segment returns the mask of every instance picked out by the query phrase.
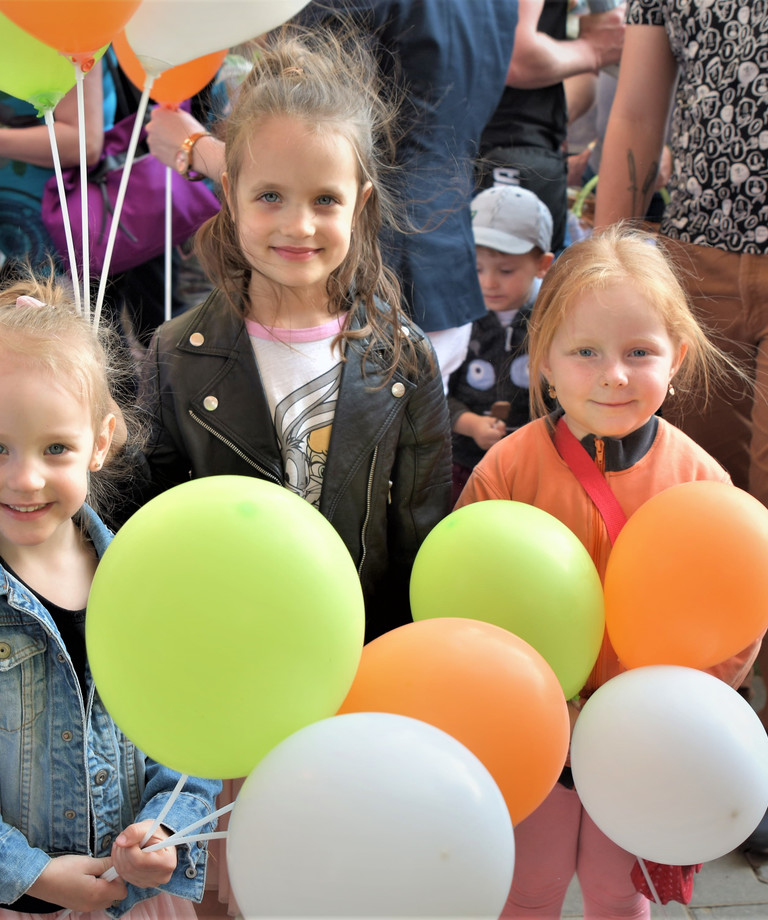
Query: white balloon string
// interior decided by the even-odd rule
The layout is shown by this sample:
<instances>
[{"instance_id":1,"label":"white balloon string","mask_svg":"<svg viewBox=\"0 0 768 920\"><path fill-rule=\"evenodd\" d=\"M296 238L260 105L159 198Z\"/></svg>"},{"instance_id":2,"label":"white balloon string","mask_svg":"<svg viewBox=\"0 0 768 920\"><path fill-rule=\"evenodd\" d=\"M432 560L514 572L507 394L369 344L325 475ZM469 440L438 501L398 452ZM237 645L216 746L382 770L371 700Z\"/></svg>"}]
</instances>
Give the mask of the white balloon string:
<instances>
[{"instance_id":1,"label":"white balloon string","mask_svg":"<svg viewBox=\"0 0 768 920\"><path fill-rule=\"evenodd\" d=\"M81 295L79 285L77 264L66 196L63 184L63 178L61 164L55 132L53 114L53 109L45 109L44 114L44 120L48 130L59 198L65 234L76 308L78 312L82 313Z\"/></svg>"},{"instance_id":2,"label":"white balloon string","mask_svg":"<svg viewBox=\"0 0 768 920\"><path fill-rule=\"evenodd\" d=\"M667 914L652 881L645 862L641 857L636 857L640 866L646 881L655 901L661 909L663 914L666 918Z\"/></svg>"},{"instance_id":3,"label":"white balloon string","mask_svg":"<svg viewBox=\"0 0 768 920\"><path fill-rule=\"evenodd\" d=\"M81 64L75 61L76 89L78 120L78 130L80 170L81 205L82 249L83 294L83 311L86 317L90 319L90 271L88 201L88 169L86 147L85 104L84 97L84 75Z\"/></svg>"},{"instance_id":4,"label":"white balloon string","mask_svg":"<svg viewBox=\"0 0 768 920\"><path fill-rule=\"evenodd\" d=\"M220 839L226 839L228 836L228 831L217 831L195 835L184 836L181 834L176 834L146 848L146 852L152 852L172 846L209 840Z\"/></svg>"},{"instance_id":5,"label":"white balloon string","mask_svg":"<svg viewBox=\"0 0 768 920\"><path fill-rule=\"evenodd\" d=\"M207 824L232 811L235 803L234 802L220 808L201 819L176 832L177 836L186 835L198 828Z\"/></svg>"},{"instance_id":6,"label":"white balloon string","mask_svg":"<svg viewBox=\"0 0 768 920\"><path fill-rule=\"evenodd\" d=\"M173 215L172 194L172 172L171 167L166 167L165 203L165 286L164 317L166 321L171 319L171 294L172 272L172 219Z\"/></svg>"},{"instance_id":7,"label":"white balloon string","mask_svg":"<svg viewBox=\"0 0 768 920\"><path fill-rule=\"evenodd\" d=\"M147 75L143 92L140 99L122 173L109 231L93 320L93 325L97 326L100 320L111 260L130 174L143 124L149 98L149 94L154 80L153 76Z\"/></svg>"},{"instance_id":8,"label":"white balloon string","mask_svg":"<svg viewBox=\"0 0 768 920\"><path fill-rule=\"evenodd\" d=\"M141 849L146 848L148 853L161 847L154 845L150 847L146 847L146 843L154 833L178 797L185 783L188 778L188 774L181 774L175 786L168 799L144 836L140 844ZM99 878L108 881L112 881L118 878L118 873L113 866L106 870ZM72 910L68 910L56 916L56 920L62 920L71 914ZM173 838L181 835L175 834L161 842L161 846L168 846Z\"/></svg>"},{"instance_id":9,"label":"white balloon string","mask_svg":"<svg viewBox=\"0 0 768 920\"><path fill-rule=\"evenodd\" d=\"M227 813L231 812L235 804L234 802L220 808L201 819L176 832L170 837L147 848L147 852L149 852L182 842L212 839L220 839L227 836L228 831L214 832L205 833L200 835L191 835L192 832L203 826L212 822Z\"/></svg>"},{"instance_id":10,"label":"white balloon string","mask_svg":"<svg viewBox=\"0 0 768 920\"><path fill-rule=\"evenodd\" d=\"M145 847L148 841L155 832L164 819L175 802L188 778L188 775L181 773L175 787L160 812L154 820L152 824L145 834L140 844L141 849Z\"/></svg>"},{"instance_id":11,"label":"white balloon string","mask_svg":"<svg viewBox=\"0 0 768 920\"><path fill-rule=\"evenodd\" d=\"M112 881L118 878L118 873L114 867L111 867L103 873L100 878L106 881Z\"/></svg>"}]
</instances>

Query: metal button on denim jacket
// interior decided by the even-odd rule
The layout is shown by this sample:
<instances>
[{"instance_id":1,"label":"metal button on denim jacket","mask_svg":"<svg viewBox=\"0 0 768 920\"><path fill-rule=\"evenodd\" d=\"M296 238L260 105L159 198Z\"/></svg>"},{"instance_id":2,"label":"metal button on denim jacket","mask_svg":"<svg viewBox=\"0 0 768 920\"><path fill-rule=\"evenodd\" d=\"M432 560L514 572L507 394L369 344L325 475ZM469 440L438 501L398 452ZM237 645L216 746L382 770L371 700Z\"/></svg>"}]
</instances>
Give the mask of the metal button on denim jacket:
<instances>
[{"instance_id":1,"label":"metal button on denim jacket","mask_svg":"<svg viewBox=\"0 0 768 920\"><path fill-rule=\"evenodd\" d=\"M38 877L52 856L73 853L107 856L118 833L133 822L157 816L175 785L179 774L149 759L122 734L105 709L88 676L88 695L84 701L72 663L50 614L21 583L0 566L0 903L13 903ZM221 783L190 778L163 824L177 831L211 812ZM203 897L206 849L194 845L178 849L178 867L164 891L198 901ZM83 508L88 531L100 557L113 536L87 506ZM128 898L110 911L116 918L157 890L129 887Z\"/></svg>"}]
</instances>

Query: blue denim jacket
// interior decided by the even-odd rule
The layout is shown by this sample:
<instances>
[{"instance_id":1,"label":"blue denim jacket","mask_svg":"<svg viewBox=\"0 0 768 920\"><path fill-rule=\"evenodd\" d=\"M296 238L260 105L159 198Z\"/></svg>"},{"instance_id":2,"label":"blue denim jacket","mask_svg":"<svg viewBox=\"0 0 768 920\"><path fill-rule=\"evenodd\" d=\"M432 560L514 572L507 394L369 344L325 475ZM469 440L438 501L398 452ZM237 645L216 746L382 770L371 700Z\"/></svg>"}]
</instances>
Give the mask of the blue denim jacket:
<instances>
[{"instance_id":1,"label":"blue denim jacket","mask_svg":"<svg viewBox=\"0 0 768 920\"><path fill-rule=\"evenodd\" d=\"M51 615L25 587L0 565L0 903L12 904L34 883L53 856L68 854L108 856L117 834L131 823L158 816L180 775L144 756L119 730L106 711L87 671L88 698L84 700L76 674ZM212 812L221 783L190 777L162 824L178 831ZM163 890L198 903L203 897L207 851L204 844L178 847L178 866ZM89 507L84 506L82 513L99 558L113 537L111 533ZM128 885L128 897L108 911L118 918L139 901L159 893L157 889L142 889ZM213 829L206 825L198 833Z\"/></svg>"}]
</instances>

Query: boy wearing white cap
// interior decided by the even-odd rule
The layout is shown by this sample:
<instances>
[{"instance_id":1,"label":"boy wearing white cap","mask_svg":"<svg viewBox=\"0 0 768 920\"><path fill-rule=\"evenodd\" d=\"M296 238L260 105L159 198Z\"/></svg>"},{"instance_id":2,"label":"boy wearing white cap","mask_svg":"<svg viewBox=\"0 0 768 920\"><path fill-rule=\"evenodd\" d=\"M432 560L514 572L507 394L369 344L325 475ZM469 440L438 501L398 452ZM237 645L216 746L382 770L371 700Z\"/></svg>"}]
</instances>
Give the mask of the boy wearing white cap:
<instances>
[{"instance_id":1,"label":"boy wearing white cap","mask_svg":"<svg viewBox=\"0 0 768 920\"><path fill-rule=\"evenodd\" d=\"M525 347L528 320L540 283L553 261L551 249L552 216L545 204L532 192L517 186L504 185L483 190L473 199L471 210L479 282L488 312L473 324L468 353L464 363L449 378L448 399L453 431L453 485L455 501L474 466L488 449L509 432L529 421L528 359Z\"/></svg>"}]
</instances>

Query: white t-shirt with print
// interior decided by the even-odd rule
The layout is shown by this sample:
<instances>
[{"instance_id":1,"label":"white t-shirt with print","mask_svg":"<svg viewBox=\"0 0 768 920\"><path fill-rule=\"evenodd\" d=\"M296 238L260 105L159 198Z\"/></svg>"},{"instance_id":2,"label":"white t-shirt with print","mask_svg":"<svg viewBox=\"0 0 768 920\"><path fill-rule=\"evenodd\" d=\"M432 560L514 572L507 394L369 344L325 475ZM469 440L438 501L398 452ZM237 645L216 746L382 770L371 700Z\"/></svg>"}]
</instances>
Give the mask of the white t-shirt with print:
<instances>
[{"instance_id":1,"label":"white t-shirt with print","mask_svg":"<svg viewBox=\"0 0 768 920\"><path fill-rule=\"evenodd\" d=\"M286 329L271 327L247 320L246 325L268 401L283 459L285 474L285 486L318 508L340 383L342 365L340 347L331 348L332 342L342 329L347 314L343 314L322 325L305 329Z\"/></svg>"}]
</instances>

